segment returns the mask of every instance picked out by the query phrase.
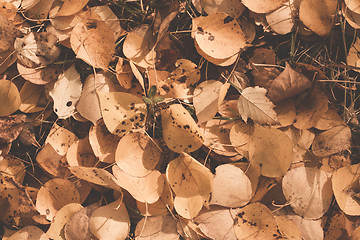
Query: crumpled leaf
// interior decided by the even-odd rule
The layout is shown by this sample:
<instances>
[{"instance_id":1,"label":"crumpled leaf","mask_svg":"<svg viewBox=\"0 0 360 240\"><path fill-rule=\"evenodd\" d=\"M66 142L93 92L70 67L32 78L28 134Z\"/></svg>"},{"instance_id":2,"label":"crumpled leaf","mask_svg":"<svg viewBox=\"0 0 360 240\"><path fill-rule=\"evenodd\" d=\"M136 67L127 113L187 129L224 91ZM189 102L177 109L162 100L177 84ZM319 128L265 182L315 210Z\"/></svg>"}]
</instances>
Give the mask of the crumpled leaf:
<instances>
[{"instance_id":1,"label":"crumpled leaf","mask_svg":"<svg viewBox=\"0 0 360 240\"><path fill-rule=\"evenodd\" d=\"M74 65L73 65L59 76L58 80L55 83L53 87L49 92L49 94L52 98L54 102L54 111L60 119L64 119L74 115L75 111L75 106L81 95L82 89L82 85L79 74L76 70Z\"/></svg>"},{"instance_id":2,"label":"crumpled leaf","mask_svg":"<svg viewBox=\"0 0 360 240\"><path fill-rule=\"evenodd\" d=\"M192 152L200 148L203 142L203 140L198 127L194 120L186 109L180 104L174 104L161 111L162 121L163 136L166 144L171 150L179 153L184 152Z\"/></svg>"},{"instance_id":3,"label":"crumpled leaf","mask_svg":"<svg viewBox=\"0 0 360 240\"><path fill-rule=\"evenodd\" d=\"M63 0L63 3L61 7L55 16L69 16L74 14L78 12L87 4L89 0Z\"/></svg>"},{"instance_id":4,"label":"crumpled leaf","mask_svg":"<svg viewBox=\"0 0 360 240\"><path fill-rule=\"evenodd\" d=\"M83 60L92 66L98 68L107 69L108 66L115 51L115 41L114 34L110 27L103 21L98 20L89 18L76 24L71 33L70 39L71 47L75 53L77 57Z\"/></svg>"},{"instance_id":5,"label":"crumpled leaf","mask_svg":"<svg viewBox=\"0 0 360 240\"><path fill-rule=\"evenodd\" d=\"M200 211L203 205L208 205L211 192L212 191L213 175L210 170L186 153L182 153L179 157L171 161L168 165L166 171L166 176L171 188L175 194L174 206L177 211L182 217L190 219L197 215Z\"/></svg>"},{"instance_id":6,"label":"crumpled leaf","mask_svg":"<svg viewBox=\"0 0 360 240\"><path fill-rule=\"evenodd\" d=\"M250 118L259 124L270 124L268 125L278 124L277 113L272 109L276 106L265 96L266 92L266 89L257 86L255 87L250 87L246 88L242 91L241 95L238 100L237 104L238 110L243 120L246 122L248 118Z\"/></svg>"},{"instance_id":7,"label":"crumpled leaf","mask_svg":"<svg viewBox=\"0 0 360 240\"><path fill-rule=\"evenodd\" d=\"M0 136L0 146L2 146L11 142L15 140L19 135L23 129L25 124L26 116L27 115L21 114L17 114L15 115L0 117L0 129L1 127Z\"/></svg>"},{"instance_id":8,"label":"crumpled leaf","mask_svg":"<svg viewBox=\"0 0 360 240\"><path fill-rule=\"evenodd\" d=\"M18 58L21 63L27 67L33 68L34 67L44 66L48 65L52 63L59 57L60 53L60 48L55 45L58 39L55 35L47 32L31 32L22 38L18 38L15 40L14 47L17 53Z\"/></svg>"},{"instance_id":9,"label":"crumpled leaf","mask_svg":"<svg viewBox=\"0 0 360 240\"><path fill-rule=\"evenodd\" d=\"M185 81L187 87L196 83L200 80L201 74L196 64L187 59L178 59L175 64L176 69L173 70L170 77L171 79L176 80L181 82Z\"/></svg>"},{"instance_id":10,"label":"crumpled leaf","mask_svg":"<svg viewBox=\"0 0 360 240\"><path fill-rule=\"evenodd\" d=\"M309 79L302 74L294 71L288 63L286 63L286 67L284 71L276 78L272 82L269 90L267 96L271 101L275 103L290 97L294 96L299 93L311 87L311 83Z\"/></svg>"}]
</instances>

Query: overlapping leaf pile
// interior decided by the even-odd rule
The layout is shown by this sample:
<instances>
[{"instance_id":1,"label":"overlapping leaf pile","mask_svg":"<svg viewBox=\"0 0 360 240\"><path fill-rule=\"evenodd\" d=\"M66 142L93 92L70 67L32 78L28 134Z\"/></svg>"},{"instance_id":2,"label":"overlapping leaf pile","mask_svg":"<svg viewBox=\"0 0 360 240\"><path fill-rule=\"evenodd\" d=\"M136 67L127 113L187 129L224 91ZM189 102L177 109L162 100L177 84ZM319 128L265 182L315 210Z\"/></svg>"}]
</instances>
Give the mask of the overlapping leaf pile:
<instances>
[{"instance_id":1,"label":"overlapping leaf pile","mask_svg":"<svg viewBox=\"0 0 360 240\"><path fill-rule=\"evenodd\" d=\"M6 225L4 239L126 239L130 234L137 239L292 239L336 239L351 235L355 239L360 238L360 228L356 228L360 211L360 164L351 164L349 153L351 146L351 131L329 100L326 85L318 82L327 78L320 70L306 64L286 63L280 66L274 50L257 47L246 61L242 59L256 37L256 23L277 34L287 34L295 29L302 35L328 35L333 27L338 6L351 26L359 29L359 1L343 1L340 7L338 1L234 0L194 1L185 8L184 2L174 2L171 7L154 12L152 24L142 24L126 32L120 25L120 15L127 3L103 5L102 1L40 0L22 1L0 1L0 36L1 72L4 76L0 83L0 147L1 151L0 220ZM186 14L195 14L191 23L191 38L185 47L194 49L200 62L191 61L176 45L168 30L172 21ZM12 155L11 144L16 138L39 149L32 165ZM76 64L60 65L57 61L70 52L90 66L94 73L84 77ZM36 139L32 129L40 127L53 112L58 119L43 140ZM80 138L66 127L66 120L89 126L87 136ZM358 68L358 38L348 54L347 63ZM18 77L11 80L6 77L13 75L11 66L16 62ZM24 180L26 176L41 181L41 187ZM41 168L46 177L31 169L35 165ZM32 23L42 23L37 32L32 30Z\"/></svg>"}]
</instances>

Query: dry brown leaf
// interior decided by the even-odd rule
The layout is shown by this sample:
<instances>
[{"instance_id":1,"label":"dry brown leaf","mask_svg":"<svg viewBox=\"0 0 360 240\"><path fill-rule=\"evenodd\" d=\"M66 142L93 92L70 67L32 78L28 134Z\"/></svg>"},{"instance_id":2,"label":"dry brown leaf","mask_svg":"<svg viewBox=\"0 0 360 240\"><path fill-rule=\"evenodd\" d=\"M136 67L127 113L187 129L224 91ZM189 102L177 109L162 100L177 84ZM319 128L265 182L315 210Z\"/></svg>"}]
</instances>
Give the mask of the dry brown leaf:
<instances>
[{"instance_id":1,"label":"dry brown leaf","mask_svg":"<svg viewBox=\"0 0 360 240\"><path fill-rule=\"evenodd\" d=\"M200 213L194 220L203 234L212 239L218 239L237 240L233 227L234 223L234 218L238 211L238 209L228 209L223 207L217 206L210 206L210 209L203 209Z\"/></svg>"},{"instance_id":2,"label":"dry brown leaf","mask_svg":"<svg viewBox=\"0 0 360 240\"><path fill-rule=\"evenodd\" d=\"M62 207L70 203L80 203L80 196L78 191L73 183L65 179L55 178L50 180L43 185L40 189L37 195L36 202L36 208L41 215L46 215L46 219L50 220L51 222L53 218Z\"/></svg>"},{"instance_id":3,"label":"dry brown leaf","mask_svg":"<svg viewBox=\"0 0 360 240\"><path fill-rule=\"evenodd\" d=\"M87 4L89 0L75 0L77 1L71 0L63 0L63 5L62 3L61 7L55 16L69 16L74 14L78 12Z\"/></svg>"},{"instance_id":4,"label":"dry brown leaf","mask_svg":"<svg viewBox=\"0 0 360 240\"><path fill-rule=\"evenodd\" d=\"M56 214L47 232L46 231L46 235L52 239L57 240L62 240L65 238L64 234L63 229L65 225L69 220L73 214L82 209L83 207L81 204L77 203L69 203L61 208Z\"/></svg>"},{"instance_id":5,"label":"dry brown leaf","mask_svg":"<svg viewBox=\"0 0 360 240\"><path fill-rule=\"evenodd\" d=\"M123 45L123 52L126 57L137 65L141 67L146 68L152 67L155 65L156 53L154 49L155 40L152 33L151 29L149 25L144 24L134 29L128 33Z\"/></svg>"},{"instance_id":6,"label":"dry brown leaf","mask_svg":"<svg viewBox=\"0 0 360 240\"><path fill-rule=\"evenodd\" d=\"M312 0L303 0L300 5L299 10L299 17L302 22L310 29L317 34L321 36L325 36L325 35L329 34L332 28L338 2L333 0L326 0L322 1Z\"/></svg>"},{"instance_id":7,"label":"dry brown leaf","mask_svg":"<svg viewBox=\"0 0 360 240\"><path fill-rule=\"evenodd\" d=\"M80 166L91 167L95 166L98 162L98 160L95 156L89 141L89 137L87 136L82 139L78 140L77 140L70 146L66 154L66 161L68 162L69 166Z\"/></svg>"},{"instance_id":8,"label":"dry brown leaf","mask_svg":"<svg viewBox=\"0 0 360 240\"><path fill-rule=\"evenodd\" d=\"M73 214L65 225L64 229L64 233L65 239L80 240L91 240L92 238L89 228L89 221L90 217L95 210L99 207L97 204L92 204L78 211Z\"/></svg>"},{"instance_id":9,"label":"dry brown leaf","mask_svg":"<svg viewBox=\"0 0 360 240\"><path fill-rule=\"evenodd\" d=\"M202 208L203 204L208 205L210 196L212 189L213 175L208 168L202 165L195 159L186 153L182 153L179 157L171 161L168 165L166 171L166 176L169 183L176 196L175 195L174 205L176 210L182 217L190 219L197 215ZM192 203L196 203L193 206Z\"/></svg>"},{"instance_id":10,"label":"dry brown leaf","mask_svg":"<svg viewBox=\"0 0 360 240\"><path fill-rule=\"evenodd\" d=\"M350 48L347 57L347 64L351 66L358 67L360 67L360 60L358 56L358 55L360 48L360 39L357 37L355 41ZM357 70L356 68L355 71L359 72L358 68Z\"/></svg>"},{"instance_id":11,"label":"dry brown leaf","mask_svg":"<svg viewBox=\"0 0 360 240\"><path fill-rule=\"evenodd\" d=\"M104 121L106 126L111 133L117 135L121 137L128 133L144 127L147 115L146 105L141 98L132 94L123 92L108 92L110 93L99 92L98 94L99 96L101 109Z\"/></svg>"},{"instance_id":12,"label":"dry brown leaf","mask_svg":"<svg viewBox=\"0 0 360 240\"><path fill-rule=\"evenodd\" d=\"M51 129L46 139L45 144L50 144L55 150L59 155L64 156L68 150L69 148L77 139L76 135L72 132L62 127L61 127L55 123Z\"/></svg>"},{"instance_id":13,"label":"dry brown leaf","mask_svg":"<svg viewBox=\"0 0 360 240\"><path fill-rule=\"evenodd\" d=\"M138 201L152 204L158 201L163 191L165 178L159 171L155 170L152 171L147 175L143 177L135 177L130 175L122 170L115 164L112 169L114 175L118 180L118 184L132 195L132 197Z\"/></svg>"},{"instance_id":14,"label":"dry brown leaf","mask_svg":"<svg viewBox=\"0 0 360 240\"><path fill-rule=\"evenodd\" d=\"M39 85L44 85L46 84L57 80L59 75L61 72L60 68L56 66L52 65L51 65L44 67L34 68L30 68L26 67L19 62L17 62L17 68L21 76L26 80L34 84Z\"/></svg>"},{"instance_id":15,"label":"dry brown leaf","mask_svg":"<svg viewBox=\"0 0 360 240\"><path fill-rule=\"evenodd\" d=\"M235 123L230 130L229 137L231 143L235 150L241 154L242 155L248 158L249 154L250 138L253 132L253 127L249 124L248 124L241 122L235 122Z\"/></svg>"},{"instance_id":16,"label":"dry brown leaf","mask_svg":"<svg viewBox=\"0 0 360 240\"><path fill-rule=\"evenodd\" d=\"M75 53L77 57L83 60L92 66L98 68L107 69L115 50L115 41L114 34L112 30L105 22L94 19L89 18L76 24L71 33L70 39L71 47Z\"/></svg>"},{"instance_id":17,"label":"dry brown leaf","mask_svg":"<svg viewBox=\"0 0 360 240\"><path fill-rule=\"evenodd\" d=\"M106 127L104 122L103 119L99 119L96 123L96 124L91 127L89 133L89 138L90 144L95 155L95 156L99 158L99 161L109 163L114 163L115 161L115 153L120 137L115 135L111 134Z\"/></svg>"},{"instance_id":18,"label":"dry brown leaf","mask_svg":"<svg viewBox=\"0 0 360 240\"><path fill-rule=\"evenodd\" d=\"M207 122L203 128L204 146L208 147L212 151L220 155L232 157L238 155L238 153L234 147L233 147L229 137L230 130L234 123L224 120L212 119Z\"/></svg>"},{"instance_id":19,"label":"dry brown leaf","mask_svg":"<svg viewBox=\"0 0 360 240\"><path fill-rule=\"evenodd\" d=\"M292 159L293 152L292 148L292 143L290 139L286 134L281 131L277 129L255 125L254 131L251 138L249 149L250 162L253 164L260 165L261 171L261 175L268 177L278 177L282 176L286 173L290 166Z\"/></svg>"},{"instance_id":20,"label":"dry brown leaf","mask_svg":"<svg viewBox=\"0 0 360 240\"><path fill-rule=\"evenodd\" d=\"M147 134L139 132L135 133L130 133L121 138L118 144L115 155L115 160L117 165L121 170L134 177L144 177L151 173L155 168L160 160L161 156L161 151L159 148Z\"/></svg>"},{"instance_id":21,"label":"dry brown leaf","mask_svg":"<svg viewBox=\"0 0 360 240\"><path fill-rule=\"evenodd\" d=\"M165 215L169 213L169 209L173 209L174 204L173 199L173 194L170 187L168 182L166 181L165 180L163 191L159 199L159 200L154 203L150 204L138 201L136 202L139 210L144 216L150 216Z\"/></svg>"},{"instance_id":22,"label":"dry brown leaf","mask_svg":"<svg viewBox=\"0 0 360 240\"><path fill-rule=\"evenodd\" d=\"M48 173L55 177L64 178L65 178L71 175L65 164L62 162L63 156L58 153L50 144L45 144L45 145L38 153L36 157L36 160L40 167Z\"/></svg>"},{"instance_id":23,"label":"dry brown leaf","mask_svg":"<svg viewBox=\"0 0 360 240\"><path fill-rule=\"evenodd\" d=\"M20 91L21 104L19 108L19 110L25 113L32 113L41 111L45 108L48 103L48 101L46 98L44 88L45 87L37 85L30 83L32 82L26 82L23 86Z\"/></svg>"},{"instance_id":24,"label":"dry brown leaf","mask_svg":"<svg viewBox=\"0 0 360 240\"><path fill-rule=\"evenodd\" d=\"M246 47L246 41L245 36L241 28L234 18L231 17L225 13L217 12L204 17L203 16L195 18L193 20L192 36L199 47L205 54L213 58L218 59L226 59L231 57L239 53L242 49Z\"/></svg>"},{"instance_id":25,"label":"dry brown leaf","mask_svg":"<svg viewBox=\"0 0 360 240\"><path fill-rule=\"evenodd\" d=\"M352 11L358 14L360 14L360 1L358 0L344 0L344 3L348 9L349 8Z\"/></svg>"},{"instance_id":26,"label":"dry brown leaf","mask_svg":"<svg viewBox=\"0 0 360 240\"><path fill-rule=\"evenodd\" d=\"M328 107L328 99L324 92L321 90L320 86L316 85L309 94L307 94L300 104L298 104L296 112L296 119L294 124L293 124L296 128L301 129L308 129L315 126L323 114L327 111Z\"/></svg>"},{"instance_id":27,"label":"dry brown leaf","mask_svg":"<svg viewBox=\"0 0 360 240\"><path fill-rule=\"evenodd\" d=\"M60 53L60 49L55 45L58 40L56 36L50 33L46 32L31 32L22 38L18 38L15 40L14 47L17 53L18 59L20 63L26 66L31 68L48 65L52 63L59 57Z\"/></svg>"},{"instance_id":28,"label":"dry brown leaf","mask_svg":"<svg viewBox=\"0 0 360 240\"><path fill-rule=\"evenodd\" d=\"M13 50L13 46L15 39L21 35L20 31L15 27L13 23L9 20L7 16L2 13L0 13L0 31L1 29L0 38L0 53L3 53L10 50L11 51ZM5 5L1 7L5 8Z\"/></svg>"},{"instance_id":29,"label":"dry brown leaf","mask_svg":"<svg viewBox=\"0 0 360 240\"><path fill-rule=\"evenodd\" d=\"M286 217L293 221L297 226L301 234L303 240L322 240L324 235L324 232L322 226L321 227L322 222L319 218L319 220L315 220L305 219L297 215L286 215Z\"/></svg>"},{"instance_id":30,"label":"dry brown leaf","mask_svg":"<svg viewBox=\"0 0 360 240\"><path fill-rule=\"evenodd\" d=\"M242 118L246 123L249 117L255 122L259 124L270 124L268 125L278 124L277 113L272 109L276 106L265 96L266 92L266 89L257 86L255 87L250 87L246 88L242 91L241 95L238 100L237 104L238 110Z\"/></svg>"},{"instance_id":31,"label":"dry brown leaf","mask_svg":"<svg viewBox=\"0 0 360 240\"><path fill-rule=\"evenodd\" d=\"M120 26L120 21L111 9L106 5L101 5L103 6L96 6L91 8L91 13L96 13L100 18L103 21L109 26L114 34L115 40L126 33L124 29Z\"/></svg>"},{"instance_id":32,"label":"dry brown leaf","mask_svg":"<svg viewBox=\"0 0 360 240\"><path fill-rule=\"evenodd\" d=\"M236 216L234 223L234 229L237 239L255 239L278 239L283 237L279 231L273 213L264 205L260 203L252 203L239 210Z\"/></svg>"},{"instance_id":33,"label":"dry brown leaf","mask_svg":"<svg viewBox=\"0 0 360 240\"><path fill-rule=\"evenodd\" d=\"M18 110L21 104L21 100L19 91L15 84L13 82L3 79L1 80L0 81L0 116L7 116Z\"/></svg>"},{"instance_id":34,"label":"dry brown leaf","mask_svg":"<svg viewBox=\"0 0 360 240\"><path fill-rule=\"evenodd\" d=\"M216 65L224 67L227 66L234 64L238 58L240 53L224 59L221 59L215 58L209 55L201 49L197 42L194 42L195 47L198 53L208 61Z\"/></svg>"},{"instance_id":35,"label":"dry brown leaf","mask_svg":"<svg viewBox=\"0 0 360 240\"><path fill-rule=\"evenodd\" d=\"M213 189L210 204L220 205L221 206L234 208L243 206L247 204L250 200L253 194L252 188L250 180L246 175L240 168L235 165L229 164L219 165L215 170L215 174L213 184Z\"/></svg>"},{"instance_id":36,"label":"dry brown leaf","mask_svg":"<svg viewBox=\"0 0 360 240\"><path fill-rule=\"evenodd\" d=\"M174 104L163 110L161 112L162 121L163 137L166 144L171 150L179 153L184 152L192 152L200 148L203 142L202 136L200 135L200 131L197 125L194 120L186 109L180 104Z\"/></svg>"},{"instance_id":37,"label":"dry brown leaf","mask_svg":"<svg viewBox=\"0 0 360 240\"><path fill-rule=\"evenodd\" d=\"M252 11L256 13L267 13L272 11L278 8L286 2L286 0L243 0L242 3L248 8Z\"/></svg>"},{"instance_id":38,"label":"dry brown leaf","mask_svg":"<svg viewBox=\"0 0 360 240\"><path fill-rule=\"evenodd\" d=\"M327 156L341 152L347 150L349 150L351 146L351 131L349 127L345 126L337 126L319 134L315 136L315 138L312 147L312 152L317 156L324 157L322 156Z\"/></svg>"},{"instance_id":39,"label":"dry brown leaf","mask_svg":"<svg viewBox=\"0 0 360 240\"><path fill-rule=\"evenodd\" d=\"M92 167L72 166L74 167L69 167L69 169L75 176L79 178L95 184L103 186L114 189L120 191L121 191L118 181L112 174L107 171L103 169Z\"/></svg>"},{"instance_id":40,"label":"dry brown leaf","mask_svg":"<svg viewBox=\"0 0 360 240\"><path fill-rule=\"evenodd\" d=\"M115 68L116 74L117 79L119 83L122 87L126 89L130 89L132 85L132 80L134 76L131 69L129 62L125 61L124 60L124 59L119 57L118 61Z\"/></svg>"},{"instance_id":41,"label":"dry brown leaf","mask_svg":"<svg viewBox=\"0 0 360 240\"><path fill-rule=\"evenodd\" d=\"M167 240L176 240L181 237L177 231L177 224L171 215L164 215L162 216L155 216L142 218L138 223L135 230L135 238L139 240L148 240L152 239Z\"/></svg>"},{"instance_id":42,"label":"dry brown leaf","mask_svg":"<svg viewBox=\"0 0 360 240\"><path fill-rule=\"evenodd\" d=\"M293 98L289 98L277 103L274 109L277 114L278 119L280 123L281 127L285 127L291 125L292 125L296 118L296 108L295 99Z\"/></svg>"},{"instance_id":43,"label":"dry brown leaf","mask_svg":"<svg viewBox=\"0 0 360 240\"><path fill-rule=\"evenodd\" d=\"M184 82L185 81L187 88L191 85L195 84L200 80L201 74L196 64L187 59L178 59L175 64L176 69L173 70L171 74L171 79L176 80L180 82Z\"/></svg>"},{"instance_id":44,"label":"dry brown leaf","mask_svg":"<svg viewBox=\"0 0 360 240\"><path fill-rule=\"evenodd\" d=\"M292 97L305 90L311 87L311 83L309 79L302 74L295 71L291 67L287 62L286 67L284 71L276 78L272 82L269 90L267 96L272 102L276 103L287 98Z\"/></svg>"},{"instance_id":45,"label":"dry brown leaf","mask_svg":"<svg viewBox=\"0 0 360 240\"><path fill-rule=\"evenodd\" d=\"M294 16L292 8L293 7L290 1L286 3L284 3L281 7L274 11L266 14L266 18L267 22L273 31L274 31L279 34L286 34L291 32L294 26L294 22L295 22Z\"/></svg>"},{"instance_id":46,"label":"dry brown leaf","mask_svg":"<svg viewBox=\"0 0 360 240\"><path fill-rule=\"evenodd\" d=\"M218 12L224 12L228 14L230 16L234 18L238 18L244 12L245 8L243 4L242 4L240 0L217 0L215 1L208 0L204 1L200 1L205 12L209 14L215 13ZM198 9L199 13L200 12L202 10ZM194 3L195 0L193 0Z\"/></svg>"},{"instance_id":47,"label":"dry brown leaf","mask_svg":"<svg viewBox=\"0 0 360 240\"><path fill-rule=\"evenodd\" d=\"M339 115L336 110L332 108L328 108L328 110L322 115L317 123L316 122L315 128L321 130L328 130L332 128L338 126L343 125L345 124L343 120Z\"/></svg>"},{"instance_id":48,"label":"dry brown leaf","mask_svg":"<svg viewBox=\"0 0 360 240\"><path fill-rule=\"evenodd\" d=\"M329 208L331 204L333 195L330 177L326 172L320 169L311 167L306 167L302 166L289 170L284 176L282 182L282 188L285 197L296 213L300 216L307 219L318 219L324 215L324 214Z\"/></svg>"},{"instance_id":49,"label":"dry brown leaf","mask_svg":"<svg viewBox=\"0 0 360 240\"><path fill-rule=\"evenodd\" d=\"M356 29L359 29L360 27L360 14L352 11L348 8L346 6L343 2L342 4L342 13L347 23L352 27Z\"/></svg>"},{"instance_id":50,"label":"dry brown leaf","mask_svg":"<svg viewBox=\"0 0 360 240\"><path fill-rule=\"evenodd\" d=\"M15 114L15 115L0 117L0 129L1 127L0 136L0 147L4 147L6 145L12 142L17 138L24 128L26 117L24 114Z\"/></svg>"},{"instance_id":51,"label":"dry brown leaf","mask_svg":"<svg viewBox=\"0 0 360 240\"><path fill-rule=\"evenodd\" d=\"M1 178L7 177L11 178L17 183L22 184L25 176L25 166L19 159L15 157L10 155L5 155L7 156L1 157L0 166Z\"/></svg>"},{"instance_id":52,"label":"dry brown leaf","mask_svg":"<svg viewBox=\"0 0 360 240\"><path fill-rule=\"evenodd\" d=\"M213 80L208 80L201 83L195 88L194 92L193 103L198 121L198 124L205 122L213 118L216 114L218 110L220 89L223 85L223 83L219 81Z\"/></svg>"},{"instance_id":53,"label":"dry brown leaf","mask_svg":"<svg viewBox=\"0 0 360 240\"><path fill-rule=\"evenodd\" d=\"M8 240L31 240L35 239L42 240L50 240L50 238L39 228L35 226L25 226L13 234L8 238L5 239Z\"/></svg>"},{"instance_id":54,"label":"dry brown leaf","mask_svg":"<svg viewBox=\"0 0 360 240\"><path fill-rule=\"evenodd\" d=\"M120 200L117 200L109 204L101 207L95 210L91 216L89 222L89 228L92 234L99 239L114 240L125 240L129 233L130 229L130 221L128 213L124 203Z\"/></svg>"},{"instance_id":55,"label":"dry brown leaf","mask_svg":"<svg viewBox=\"0 0 360 240\"><path fill-rule=\"evenodd\" d=\"M288 239L298 240L302 240L303 239L299 230L297 226L293 221L289 219L284 216L276 216L276 215L274 216L280 232Z\"/></svg>"},{"instance_id":56,"label":"dry brown leaf","mask_svg":"<svg viewBox=\"0 0 360 240\"><path fill-rule=\"evenodd\" d=\"M332 185L335 197L336 200L341 210L346 214L352 216L356 216L360 215L360 206L357 195L359 192L359 188L360 182L359 184L360 170L360 164L357 164L349 166L340 168L333 174L332 179Z\"/></svg>"}]
</instances>

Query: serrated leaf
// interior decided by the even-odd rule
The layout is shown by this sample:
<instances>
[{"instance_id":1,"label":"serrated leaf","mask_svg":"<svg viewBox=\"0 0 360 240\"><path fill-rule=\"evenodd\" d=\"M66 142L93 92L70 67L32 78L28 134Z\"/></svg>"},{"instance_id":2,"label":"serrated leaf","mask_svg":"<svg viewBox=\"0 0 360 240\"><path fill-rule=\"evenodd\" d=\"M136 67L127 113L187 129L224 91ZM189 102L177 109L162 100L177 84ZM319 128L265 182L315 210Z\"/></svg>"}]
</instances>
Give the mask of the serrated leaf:
<instances>
[{"instance_id":1,"label":"serrated leaf","mask_svg":"<svg viewBox=\"0 0 360 240\"><path fill-rule=\"evenodd\" d=\"M277 113L272 109L276 106L265 96L267 89L256 86L257 87L251 87L245 88L242 92L240 97L237 103L238 110L243 120L246 122L248 118L250 118L259 124L270 124L268 125L278 124Z\"/></svg>"}]
</instances>

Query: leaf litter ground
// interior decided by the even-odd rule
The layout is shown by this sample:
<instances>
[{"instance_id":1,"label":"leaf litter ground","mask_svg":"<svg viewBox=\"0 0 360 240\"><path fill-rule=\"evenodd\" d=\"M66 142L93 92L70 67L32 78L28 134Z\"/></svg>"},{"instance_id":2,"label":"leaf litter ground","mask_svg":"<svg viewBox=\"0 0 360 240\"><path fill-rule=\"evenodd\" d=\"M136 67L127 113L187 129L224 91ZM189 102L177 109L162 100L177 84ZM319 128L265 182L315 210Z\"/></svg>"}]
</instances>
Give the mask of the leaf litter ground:
<instances>
[{"instance_id":1,"label":"leaf litter ground","mask_svg":"<svg viewBox=\"0 0 360 240\"><path fill-rule=\"evenodd\" d=\"M283 0L244 1L237 0L193 1L88 1L31 0L27 1L1 1L0 16L0 103L0 206L1 236L5 239L287 239L360 239L360 188L358 100L359 40L356 29L360 29L359 2L327 0L320 3L312 0L291 1Z\"/></svg>"}]
</instances>

